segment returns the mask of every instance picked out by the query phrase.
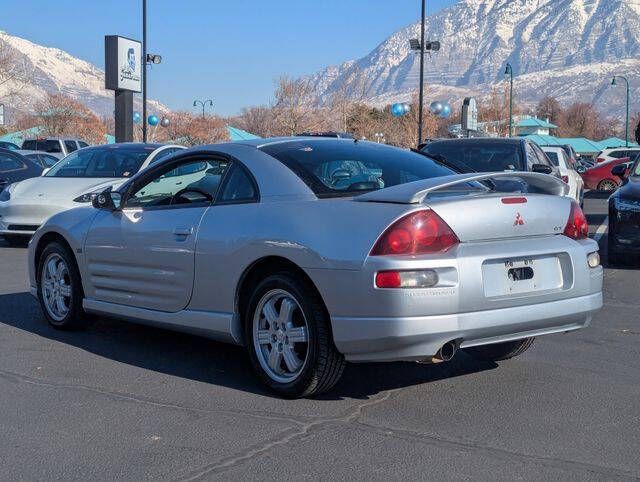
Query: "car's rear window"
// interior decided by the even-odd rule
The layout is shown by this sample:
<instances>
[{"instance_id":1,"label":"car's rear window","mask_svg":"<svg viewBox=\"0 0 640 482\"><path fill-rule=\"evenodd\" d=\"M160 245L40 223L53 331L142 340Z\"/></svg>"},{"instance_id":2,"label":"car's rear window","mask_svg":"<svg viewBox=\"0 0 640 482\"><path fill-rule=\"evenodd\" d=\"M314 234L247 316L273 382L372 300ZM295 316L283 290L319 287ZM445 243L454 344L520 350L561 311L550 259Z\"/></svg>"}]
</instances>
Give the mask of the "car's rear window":
<instances>
[{"instance_id":1,"label":"car's rear window","mask_svg":"<svg viewBox=\"0 0 640 482\"><path fill-rule=\"evenodd\" d=\"M477 140L454 140L436 141L429 144L422 150L428 154L439 155L452 162L461 162L478 172L492 172L509 170L522 171L526 170L522 150L519 144L514 142L501 142Z\"/></svg>"},{"instance_id":2,"label":"car's rear window","mask_svg":"<svg viewBox=\"0 0 640 482\"><path fill-rule=\"evenodd\" d=\"M69 177L109 178L130 177L138 172L145 160L154 149L153 147L125 147L110 146L104 147L87 148L75 151L54 166L45 176L50 177Z\"/></svg>"},{"instance_id":3,"label":"car's rear window","mask_svg":"<svg viewBox=\"0 0 640 482\"><path fill-rule=\"evenodd\" d=\"M62 153L62 149L60 143L60 141L51 139L47 140L26 140L23 142L22 149L25 150L34 150L47 152L54 153Z\"/></svg>"},{"instance_id":4,"label":"car's rear window","mask_svg":"<svg viewBox=\"0 0 640 482\"><path fill-rule=\"evenodd\" d=\"M351 140L309 140L275 143L260 147L262 151L279 160L300 177L313 191L318 197L334 197L346 195L356 195L366 191L370 191L418 180L454 174L454 172L423 155L407 150L369 142L355 142Z\"/></svg>"},{"instance_id":5,"label":"car's rear window","mask_svg":"<svg viewBox=\"0 0 640 482\"><path fill-rule=\"evenodd\" d=\"M556 152L547 151L544 151L546 155L553 164L555 166L559 166L559 162L558 155Z\"/></svg>"}]
</instances>

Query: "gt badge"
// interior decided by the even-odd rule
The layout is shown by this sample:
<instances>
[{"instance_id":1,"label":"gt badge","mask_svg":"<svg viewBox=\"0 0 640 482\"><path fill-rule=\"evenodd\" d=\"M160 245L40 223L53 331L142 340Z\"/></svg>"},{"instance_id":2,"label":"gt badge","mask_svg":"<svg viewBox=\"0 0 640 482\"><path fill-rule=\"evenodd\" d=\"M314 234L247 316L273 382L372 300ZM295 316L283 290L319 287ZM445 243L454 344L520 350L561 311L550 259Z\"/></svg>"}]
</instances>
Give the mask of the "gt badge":
<instances>
[{"instance_id":1,"label":"gt badge","mask_svg":"<svg viewBox=\"0 0 640 482\"><path fill-rule=\"evenodd\" d=\"M520 226L525 224L523 219L520 213L518 212L513 225L516 226Z\"/></svg>"}]
</instances>

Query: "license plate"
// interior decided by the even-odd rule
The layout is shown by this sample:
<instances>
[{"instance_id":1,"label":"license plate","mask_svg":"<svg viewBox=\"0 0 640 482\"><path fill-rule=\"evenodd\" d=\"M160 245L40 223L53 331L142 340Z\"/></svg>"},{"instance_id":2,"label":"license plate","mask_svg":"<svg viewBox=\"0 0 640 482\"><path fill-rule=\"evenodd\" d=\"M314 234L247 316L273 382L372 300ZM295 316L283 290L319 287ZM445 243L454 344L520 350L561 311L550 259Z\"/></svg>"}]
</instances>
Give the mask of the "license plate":
<instances>
[{"instance_id":1,"label":"license plate","mask_svg":"<svg viewBox=\"0 0 640 482\"><path fill-rule=\"evenodd\" d=\"M484 293L486 297L504 296L521 294L556 289L562 287L563 283L561 267L558 257L554 255L523 258L489 260L484 263L482 268L483 274Z\"/></svg>"}]
</instances>

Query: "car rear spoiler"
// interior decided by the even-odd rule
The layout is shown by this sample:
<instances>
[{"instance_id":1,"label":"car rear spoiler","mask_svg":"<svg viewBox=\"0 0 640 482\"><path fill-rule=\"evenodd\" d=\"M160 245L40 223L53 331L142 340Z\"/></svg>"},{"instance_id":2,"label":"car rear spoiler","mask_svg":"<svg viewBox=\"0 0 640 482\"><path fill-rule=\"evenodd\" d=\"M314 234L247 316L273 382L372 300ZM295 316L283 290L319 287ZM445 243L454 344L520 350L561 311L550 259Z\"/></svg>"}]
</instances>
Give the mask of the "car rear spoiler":
<instances>
[{"instance_id":1,"label":"car rear spoiler","mask_svg":"<svg viewBox=\"0 0 640 482\"><path fill-rule=\"evenodd\" d=\"M418 204L424 202L430 193L464 183L487 180L519 180L536 189L538 193L565 196L569 190L569 186L556 177L546 174L530 172L509 171L508 172L476 173L451 175L415 181L365 193L354 198L355 201L368 202L383 202L409 204Z\"/></svg>"}]
</instances>

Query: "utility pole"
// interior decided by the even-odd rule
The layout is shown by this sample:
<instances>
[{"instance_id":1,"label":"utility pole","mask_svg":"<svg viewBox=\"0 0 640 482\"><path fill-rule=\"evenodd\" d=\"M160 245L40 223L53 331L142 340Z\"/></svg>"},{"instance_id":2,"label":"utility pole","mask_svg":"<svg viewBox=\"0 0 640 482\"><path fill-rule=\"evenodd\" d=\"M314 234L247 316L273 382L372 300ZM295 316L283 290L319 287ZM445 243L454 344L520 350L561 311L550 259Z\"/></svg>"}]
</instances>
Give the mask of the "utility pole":
<instances>
[{"instance_id":1,"label":"utility pole","mask_svg":"<svg viewBox=\"0 0 640 482\"><path fill-rule=\"evenodd\" d=\"M510 86L509 107L509 137L512 137L513 133L513 70L511 64L507 63L505 71L505 76L508 75L510 76Z\"/></svg>"},{"instance_id":2,"label":"utility pole","mask_svg":"<svg viewBox=\"0 0 640 482\"><path fill-rule=\"evenodd\" d=\"M425 0L422 0L421 19L421 29L420 52L420 75L419 98L418 128L418 144L422 143L423 121L424 86L424 66L425 44Z\"/></svg>"},{"instance_id":3,"label":"utility pole","mask_svg":"<svg viewBox=\"0 0 640 482\"><path fill-rule=\"evenodd\" d=\"M142 0L143 14L143 47L142 60L143 82L143 116L142 114L143 142L147 143L147 67L147 41L146 24L147 26L146 17L146 0Z\"/></svg>"}]
</instances>

